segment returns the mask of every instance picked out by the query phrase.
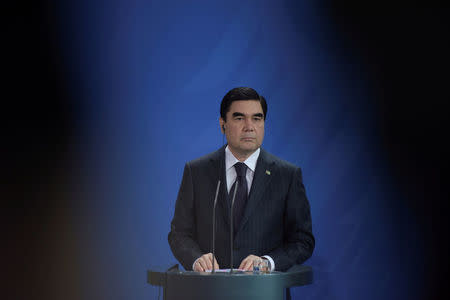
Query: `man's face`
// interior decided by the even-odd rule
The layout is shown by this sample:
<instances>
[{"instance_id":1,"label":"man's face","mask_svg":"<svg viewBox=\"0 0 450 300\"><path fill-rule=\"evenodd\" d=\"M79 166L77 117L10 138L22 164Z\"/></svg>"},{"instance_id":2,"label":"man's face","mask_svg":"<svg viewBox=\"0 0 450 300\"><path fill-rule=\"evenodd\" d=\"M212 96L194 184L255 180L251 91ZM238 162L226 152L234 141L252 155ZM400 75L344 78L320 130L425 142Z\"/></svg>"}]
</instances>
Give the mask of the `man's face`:
<instances>
[{"instance_id":1,"label":"man's face","mask_svg":"<svg viewBox=\"0 0 450 300\"><path fill-rule=\"evenodd\" d=\"M226 115L226 121L220 118L220 125L225 127L225 133L230 151L239 159L245 159L261 146L264 136L264 117L262 108L260 102L256 100L240 100L232 102L229 110Z\"/></svg>"}]
</instances>

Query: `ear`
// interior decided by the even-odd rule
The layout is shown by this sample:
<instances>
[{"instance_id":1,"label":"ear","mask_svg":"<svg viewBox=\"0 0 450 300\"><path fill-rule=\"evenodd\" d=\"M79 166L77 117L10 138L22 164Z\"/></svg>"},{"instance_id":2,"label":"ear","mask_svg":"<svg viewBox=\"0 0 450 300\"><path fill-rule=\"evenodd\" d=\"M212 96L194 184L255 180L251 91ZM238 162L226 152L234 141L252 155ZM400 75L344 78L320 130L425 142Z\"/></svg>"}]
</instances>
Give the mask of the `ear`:
<instances>
[{"instance_id":1,"label":"ear","mask_svg":"<svg viewBox=\"0 0 450 300\"><path fill-rule=\"evenodd\" d=\"M221 133L224 134L225 134L225 129L224 131L225 127L225 123L226 123L220 116L219 120Z\"/></svg>"}]
</instances>

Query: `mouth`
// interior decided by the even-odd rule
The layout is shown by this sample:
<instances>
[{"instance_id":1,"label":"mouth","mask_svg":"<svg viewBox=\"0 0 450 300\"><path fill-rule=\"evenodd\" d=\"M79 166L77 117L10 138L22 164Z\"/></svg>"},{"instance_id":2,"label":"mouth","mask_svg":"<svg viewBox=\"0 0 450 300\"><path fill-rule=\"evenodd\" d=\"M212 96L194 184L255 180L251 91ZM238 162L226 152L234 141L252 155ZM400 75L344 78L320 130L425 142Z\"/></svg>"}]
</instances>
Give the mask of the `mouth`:
<instances>
[{"instance_id":1,"label":"mouth","mask_svg":"<svg viewBox=\"0 0 450 300\"><path fill-rule=\"evenodd\" d=\"M240 139L243 141L253 141L257 138L251 137L244 137Z\"/></svg>"}]
</instances>

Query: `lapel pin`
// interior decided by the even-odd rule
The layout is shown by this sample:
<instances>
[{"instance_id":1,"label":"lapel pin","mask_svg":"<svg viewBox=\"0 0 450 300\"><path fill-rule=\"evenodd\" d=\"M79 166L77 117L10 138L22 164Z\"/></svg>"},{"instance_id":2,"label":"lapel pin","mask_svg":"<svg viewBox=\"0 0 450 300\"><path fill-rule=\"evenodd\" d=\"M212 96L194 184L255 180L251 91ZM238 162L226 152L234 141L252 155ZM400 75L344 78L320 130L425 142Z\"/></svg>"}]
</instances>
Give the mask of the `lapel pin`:
<instances>
[{"instance_id":1,"label":"lapel pin","mask_svg":"<svg viewBox=\"0 0 450 300\"><path fill-rule=\"evenodd\" d=\"M268 175L271 175L271 172L268 170L267 170L264 172Z\"/></svg>"}]
</instances>

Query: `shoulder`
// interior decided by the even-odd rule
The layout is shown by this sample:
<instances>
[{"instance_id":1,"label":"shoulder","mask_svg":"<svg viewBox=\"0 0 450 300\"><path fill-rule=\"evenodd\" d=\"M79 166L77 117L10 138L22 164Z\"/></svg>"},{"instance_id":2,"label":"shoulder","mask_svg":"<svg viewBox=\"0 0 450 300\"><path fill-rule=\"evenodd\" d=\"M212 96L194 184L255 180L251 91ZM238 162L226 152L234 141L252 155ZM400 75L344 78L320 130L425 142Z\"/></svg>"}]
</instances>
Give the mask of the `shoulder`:
<instances>
[{"instance_id":1,"label":"shoulder","mask_svg":"<svg viewBox=\"0 0 450 300\"><path fill-rule=\"evenodd\" d=\"M286 180L290 181L296 179L302 182L303 178L302 171L300 167L290 162L280 158L262 149L260 157L261 157L262 165L264 167L271 168L275 172L277 172L280 176L281 180Z\"/></svg>"},{"instance_id":2,"label":"shoulder","mask_svg":"<svg viewBox=\"0 0 450 300\"><path fill-rule=\"evenodd\" d=\"M221 148L217 150L187 162L187 165L192 168L202 167L210 165L211 162L218 162L223 159L224 155L224 151L225 147L221 147Z\"/></svg>"},{"instance_id":3,"label":"shoulder","mask_svg":"<svg viewBox=\"0 0 450 300\"><path fill-rule=\"evenodd\" d=\"M260 156L261 160L263 166L267 167L271 168L270 167L279 172L279 174L283 174L290 177L295 177L299 176L301 179L302 175L302 172L300 167L290 162L276 156L266 151L261 148L261 152Z\"/></svg>"},{"instance_id":4,"label":"shoulder","mask_svg":"<svg viewBox=\"0 0 450 300\"><path fill-rule=\"evenodd\" d=\"M276 164L279 168L294 171L298 169L299 169L299 167L290 162L276 156L261 148L261 152L260 156L262 160L263 160L267 163L271 163Z\"/></svg>"}]
</instances>

